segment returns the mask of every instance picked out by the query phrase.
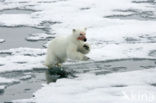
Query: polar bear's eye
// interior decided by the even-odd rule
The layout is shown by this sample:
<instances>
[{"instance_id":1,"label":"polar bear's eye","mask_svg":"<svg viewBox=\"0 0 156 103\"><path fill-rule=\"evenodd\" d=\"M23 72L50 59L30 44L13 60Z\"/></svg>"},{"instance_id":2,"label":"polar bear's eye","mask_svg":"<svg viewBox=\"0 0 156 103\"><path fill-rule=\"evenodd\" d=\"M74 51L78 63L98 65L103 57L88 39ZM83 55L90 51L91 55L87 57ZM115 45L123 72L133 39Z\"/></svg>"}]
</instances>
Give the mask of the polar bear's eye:
<instances>
[{"instance_id":1,"label":"polar bear's eye","mask_svg":"<svg viewBox=\"0 0 156 103\"><path fill-rule=\"evenodd\" d=\"M81 37L83 34L80 33Z\"/></svg>"}]
</instances>

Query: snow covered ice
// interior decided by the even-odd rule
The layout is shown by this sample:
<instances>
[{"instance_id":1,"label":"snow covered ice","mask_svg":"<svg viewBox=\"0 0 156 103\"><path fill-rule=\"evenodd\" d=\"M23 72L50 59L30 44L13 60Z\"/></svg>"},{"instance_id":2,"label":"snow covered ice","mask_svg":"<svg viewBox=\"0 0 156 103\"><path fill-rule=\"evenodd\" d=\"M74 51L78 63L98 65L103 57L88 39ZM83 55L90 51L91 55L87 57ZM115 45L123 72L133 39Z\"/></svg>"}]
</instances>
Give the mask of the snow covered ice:
<instances>
[{"instance_id":1,"label":"snow covered ice","mask_svg":"<svg viewBox=\"0 0 156 103\"><path fill-rule=\"evenodd\" d=\"M0 43L2 43L6 41L4 39L0 39Z\"/></svg>"},{"instance_id":2,"label":"snow covered ice","mask_svg":"<svg viewBox=\"0 0 156 103\"><path fill-rule=\"evenodd\" d=\"M21 97L8 100L14 103L28 103L32 102L39 103L113 103L121 102L120 103L156 103L156 69L156 28L156 6L156 0L0 0L0 91L4 91L0 96L5 95L5 91L7 92L7 87L18 84L23 83L34 78L35 77L32 72L34 70L47 69L43 64L45 58L47 42L56 36L67 35L71 33L73 28L82 27L88 27L87 34L88 41L91 45L91 53L87 54L93 61L80 62L68 61L63 65L68 69L73 69L76 73L76 78L67 78L59 79L55 82L48 84L39 77L41 82L42 88L39 88L33 92L31 97ZM9 77L9 73L13 73L11 77ZM22 73L22 75L16 76L15 75ZM23 74L26 70L28 74Z\"/></svg>"},{"instance_id":3,"label":"snow covered ice","mask_svg":"<svg viewBox=\"0 0 156 103\"><path fill-rule=\"evenodd\" d=\"M133 93L138 93L142 92L143 93L139 95L151 95L155 96L156 94L156 88L153 86L149 87L148 83L149 84L153 84L151 83L156 82L155 77L155 69L150 69L152 70L146 70L129 72L125 73L114 73L104 76L96 76L91 74L85 75L80 75L79 78L73 79L63 79L59 80L55 83L51 83L50 85L46 85L35 93L35 101L37 101L37 103L42 103L44 102L49 103L53 102L58 103L66 103L70 102L79 103L84 103L88 102L93 103L99 102L100 103L106 103L104 102L110 103L114 103L118 102L123 103L133 103L135 101L137 101L140 103L143 102L145 98L141 98L143 100L139 101L140 98L138 98L137 98L133 101L133 99L129 101L125 97L123 93L124 92L128 94L126 95L130 95L127 93L135 92ZM153 100L149 100L152 98L147 96L147 101L147 102L151 102ZM155 102L154 98L156 97L152 97ZM154 73L149 73L152 72Z\"/></svg>"}]
</instances>

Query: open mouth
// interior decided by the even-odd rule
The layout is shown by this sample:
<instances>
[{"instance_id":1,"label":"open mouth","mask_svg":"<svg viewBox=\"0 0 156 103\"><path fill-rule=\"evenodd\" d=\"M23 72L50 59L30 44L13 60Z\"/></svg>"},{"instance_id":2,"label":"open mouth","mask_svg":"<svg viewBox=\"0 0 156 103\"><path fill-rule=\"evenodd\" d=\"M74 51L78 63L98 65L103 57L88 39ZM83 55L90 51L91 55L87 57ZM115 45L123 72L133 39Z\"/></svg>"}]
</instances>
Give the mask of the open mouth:
<instances>
[{"instance_id":1,"label":"open mouth","mask_svg":"<svg viewBox=\"0 0 156 103\"><path fill-rule=\"evenodd\" d=\"M87 40L87 38L83 35L79 37L76 39L84 41L85 43Z\"/></svg>"}]
</instances>

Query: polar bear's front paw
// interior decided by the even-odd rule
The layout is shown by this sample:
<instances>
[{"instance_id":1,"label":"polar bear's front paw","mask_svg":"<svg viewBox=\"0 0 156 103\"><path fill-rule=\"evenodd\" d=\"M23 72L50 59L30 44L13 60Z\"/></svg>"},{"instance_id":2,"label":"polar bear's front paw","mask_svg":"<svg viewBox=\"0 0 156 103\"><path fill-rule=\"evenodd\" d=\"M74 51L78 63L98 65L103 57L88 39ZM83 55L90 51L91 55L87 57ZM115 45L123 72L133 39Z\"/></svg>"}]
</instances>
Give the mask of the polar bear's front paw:
<instances>
[{"instance_id":1,"label":"polar bear's front paw","mask_svg":"<svg viewBox=\"0 0 156 103\"><path fill-rule=\"evenodd\" d=\"M89 44L84 44L80 49L79 47L78 51L83 54L88 54L90 52L90 48Z\"/></svg>"},{"instance_id":2,"label":"polar bear's front paw","mask_svg":"<svg viewBox=\"0 0 156 103\"><path fill-rule=\"evenodd\" d=\"M89 60L90 58L86 56L84 56L83 59L85 61Z\"/></svg>"},{"instance_id":3,"label":"polar bear's front paw","mask_svg":"<svg viewBox=\"0 0 156 103\"><path fill-rule=\"evenodd\" d=\"M83 46L86 50L90 50L90 49L89 45L85 44Z\"/></svg>"}]
</instances>

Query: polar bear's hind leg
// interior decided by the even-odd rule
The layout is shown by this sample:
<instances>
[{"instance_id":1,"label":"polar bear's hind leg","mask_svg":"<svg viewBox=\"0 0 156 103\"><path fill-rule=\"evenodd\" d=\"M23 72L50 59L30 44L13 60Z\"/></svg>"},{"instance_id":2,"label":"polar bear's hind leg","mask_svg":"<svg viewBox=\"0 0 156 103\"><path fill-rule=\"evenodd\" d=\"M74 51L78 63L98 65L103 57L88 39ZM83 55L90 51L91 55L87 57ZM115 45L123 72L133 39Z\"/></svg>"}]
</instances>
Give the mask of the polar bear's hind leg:
<instances>
[{"instance_id":1,"label":"polar bear's hind leg","mask_svg":"<svg viewBox=\"0 0 156 103\"><path fill-rule=\"evenodd\" d=\"M48 57L47 55L45 64L50 70L50 68L55 67L58 62L56 57L53 55L49 56Z\"/></svg>"},{"instance_id":2,"label":"polar bear's hind leg","mask_svg":"<svg viewBox=\"0 0 156 103\"><path fill-rule=\"evenodd\" d=\"M66 58L57 58L57 61L56 66L61 67L62 66L62 62L63 64L66 60Z\"/></svg>"}]
</instances>

